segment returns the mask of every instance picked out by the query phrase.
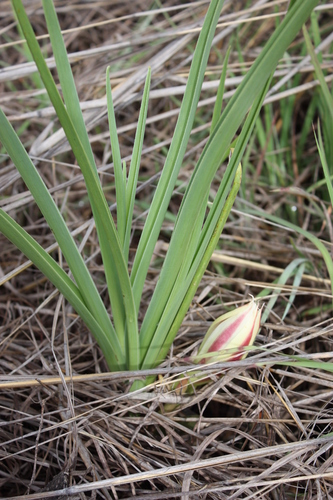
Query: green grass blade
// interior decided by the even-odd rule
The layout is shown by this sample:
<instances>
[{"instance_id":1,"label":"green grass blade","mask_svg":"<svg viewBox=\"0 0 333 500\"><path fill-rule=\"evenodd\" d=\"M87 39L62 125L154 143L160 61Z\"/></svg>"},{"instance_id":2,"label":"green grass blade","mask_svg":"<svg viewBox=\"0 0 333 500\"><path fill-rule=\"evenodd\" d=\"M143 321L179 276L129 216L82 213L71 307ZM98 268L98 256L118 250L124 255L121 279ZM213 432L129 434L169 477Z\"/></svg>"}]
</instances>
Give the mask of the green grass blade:
<instances>
[{"instance_id":1,"label":"green grass blade","mask_svg":"<svg viewBox=\"0 0 333 500\"><path fill-rule=\"evenodd\" d=\"M128 179L126 187L126 230L124 248L124 254L128 259L130 238L132 228L133 212L136 192L141 156L143 144L148 107L151 76L151 70L149 67L146 79L137 127L133 149L132 157L130 165Z\"/></svg>"},{"instance_id":2,"label":"green grass blade","mask_svg":"<svg viewBox=\"0 0 333 500\"><path fill-rule=\"evenodd\" d=\"M223 0L214 0L210 4L198 41L191 67L188 82L182 103L180 112L173 138L160 179L144 227L134 261L131 276L136 307L138 307L150 262L160 230L178 175L186 149L200 95L203 80L212 41L223 3Z\"/></svg>"},{"instance_id":3,"label":"green grass blade","mask_svg":"<svg viewBox=\"0 0 333 500\"><path fill-rule=\"evenodd\" d=\"M101 222L98 207L95 206L101 203L95 196L87 179L87 169L98 178L97 170L84 121L76 88L60 27L52 0L43 0L43 6L59 76L67 111L80 140L78 146L83 148L87 162L81 163L77 157L80 166L84 175L89 198L94 215L108 289L116 333L125 353L126 348L125 343L126 330L125 311L119 278L114 262L110 257L109 243ZM117 195L118 228L124 228L124 211L120 209L125 206L124 186L122 182L122 174L117 169L122 170L115 121L111 123L113 133L111 134L112 144L112 150L115 160L115 166L116 184L119 196ZM120 243L124 242L121 233L119 237Z\"/></svg>"},{"instance_id":4,"label":"green grass blade","mask_svg":"<svg viewBox=\"0 0 333 500\"><path fill-rule=\"evenodd\" d=\"M88 135L82 113L78 96L65 45L62 37L61 30L52 0L42 0L43 8L48 30L55 59L57 69L64 99L68 113L80 139L81 144L91 164L94 168L97 177L97 171ZM34 58L36 53L35 51Z\"/></svg>"},{"instance_id":5,"label":"green grass blade","mask_svg":"<svg viewBox=\"0 0 333 500\"><path fill-rule=\"evenodd\" d=\"M169 327L168 334L161 345L158 356L155 355L155 360L151 355L153 352L148 351L145 359L143 363L142 370L145 365L149 366L152 362L157 365L165 358L180 327L187 311L199 285L203 275L206 269L212 254L216 247L217 243L231 210L240 187L242 172L240 165L236 172L235 178L229 194L226 200L214 231L199 262L195 267L195 271L188 276L184 288L186 291L183 295L182 301L179 301L180 306L174 315L172 323ZM175 301L173 301L172 307L175 308Z\"/></svg>"},{"instance_id":6,"label":"green grass blade","mask_svg":"<svg viewBox=\"0 0 333 500\"><path fill-rule=\"evenodd\" d=\"M145 356L142 362L141 369L157 365L164 360L179 329L186 313L193 298L213 252L235 200L241 184L241 165L236 172L235 179L218 221L214 232L199 263L196 267L196 272L189 275L182 287L180 287L173 298L173 315L171 319L167 318L167 325L165 315L158 326L155 336L148 349L145 349L144 342L141 343L142 350L145 350ZM153 382L154 377L141 381L136 381L131 388L132 392Z\"/></svg>"},{"instance_id":7,"label":"green grass blade","mask_svg":"<svg viewBox=\"0 0 333 500\"><path fill-rule=\"evenodd\" d=\"M0 228L2 233L24 254L30 259L64 296L73 307L93 334L105 355L109 367L113 370L120 370L122 351L116 352L114 343L111 343L111 337L99 324L86 306L83 297L78 288L63 270L45 250L23 229L4 211L0 208Z\"/></svg>"},{"instance_id":8,"label":"green grass blade","mask_svg":"<svg viewBox=\"0 0 333 500\"><path fill-rule=\"evenodd\" d=\"M198 222L195 218L197 214L202 214L202 208L206 202L207 190L220 163L220 159L224 156L236 131L249 108L266 85L268 75L273 73L278 62L317 2L313 0L306 0L302 2L297 1L278 28L272 36L244 79L225 109L206 145L193 174L182 202L175 226L172 239L177 243L173 246L171 242L157 286L142 325L140 336L141 357L152 360L154 355L146 354L150 348L156 354L158 345L163 346L162 337L166 333L160 332L161 315L168 315L169 297L174 283L179 278L183 265L183 254L188 255L192 259L195 243L191 237L191 228L196 226ZM232 181L237 164L235 160L232 168L228 168L221 183L221 188L225 196ZM201 167L205 163L205 170ZM159 299L154 301L155 296Z\"/></svg>"},{"instance_id":9,"label":"green grass blade","mask_svg":"<svg viewBox=\"0 0 333 500\"><path fill-rule=\"evenodd\" d=\"M244 153L260 112L262 105L271 82L271 76L266 83L260 94L255 101L242 127L241 133L237 140L230 160L222 181L219 188L212 206L207 217L201 236L201 240L199 244L199 248L206 248L206 244L211 238L215 231L215 226L223 207L224 202L227 193L230 188L230 182L224 183L224 176L231 178L235 174L233 174L240 164ZM208 169L209 154L208 154L197 170L198 179L200 176L200 168L204 171ZM186 215L181 213L180 217L183 216L183 225L186 219ZM184 195L190 197L190 190ZM196 192L194 185L192 188L194 194ZM230 176L228 172L232 172Z\"/></svg>"},{"instance_id":10,"label":"green grass blade","mask_svg":"<svg viewBox=\"0 0 333 500\"><path fill-rule=\"evenodd\" d=\"M330 120L333 121L333 98L326 82L324 75L317 57L314 50L307 30L305 26L303 28L303 33L308 51L313 65L314 66L316 75L319 81L330 117Z\"/></svg>"},{"instance_id":11,"label":"green grass blade","mask_svg":"<svg viewBox=\"0 0 333 500\"><path fill-rule=\"evenodd\" d=\"M310 14L312 9L318 2L318 0L296 0L294 7L288 13L283 21L273 34L245 77L235 93L227 105L204 150L204 154L209 154L212 169L219 165L220 159L226 150L249 108L260 93L266 83L268 76L274 72L276 66L291 42L298 32L304 22ZM196 168L200 168L198 164Z\"/></svg>"},{"instance_id":12,"label":"green grass blade","mask_svg":"<svg viewBox=\"0 0 333 500\"><path fill-rule=\"evenodd\" d=\"M89 142L85 150L77 133L77 127L81 132L85 129L80 120L80 112L75 89L73 90L71 83L71 77L67 75L68 83L65 87L66 96L69 101L71 111L73 116L76 121L76 125L73 124L62 101L51 74L47 67L29 21L23 8L21 0L13 0L13 6L32 55L34 59L48 94L62 124L68 138L71 137L70 143L75 145L73 149L80 165L84 164L88 166L88 170L94 163L89 162L88 157L93 158ZM115 342L118 342L113 326L97 290L87 280L88 271L84 272L82 268L78 271L76 269L77 265L76 258L68 259L68 244L64 238L64 229L57 230L57 226L53 230L57 240L63 252L73 274L83 295L87 301L87 306L104 328L113 337ZM32 175L28 171L24 179L22 170L21 174L32 193L51 228L52 217L46 217L50 202L46 202L42 200L38 201L37 200L41 198L41 194L37 188L33 192L34 183L28 183L27 177ZM63 74L67 67L64 63L61 72L62 78L67 78ZM92 166L91 173L96 176L97 182L97 172ZM82 283L81 273L85 277L85 281ZM56 28L58 23L50 23ZM82 135L84 141L86 134L85 131ZM48 7L52 9L52 4L48 3ZM96 218L98 217L97 210L95 210ZM19 162L14 162L17 167ZM67 61L67 54L65 58Z\"/></svg>"},{"instance_id":13,"label":"green grass blade","mask_svg":"<svg viewBox=\"0 0 333 500\"><path fill-rule=\"evenodd\" d=\"M106 238L100 241L105 266L109 264L118 277L118 281L107 287L122 301L126 316L127 326L133 342L130 346L128 364L133 370L138 364L138 336L137 315L127 268L122 252L122 247L120 243L115 225L113 220L97 175L91 164L69 115L65 107L49 70L45 62L29 21L24 11L21 0L12 0L20 24L46 89L70 144L80 166L88 189L95 221L99 226L99 234ZM102 243L105 244L102 250Z\"/></svg>"},{"instance_id":14,"label":"green grass blade","mask_svg":"<svg viewBox=\"0 0 333 500\"><path fill-rule=\"evenodd\" d=\"M240 125L247 111L263 88L267 80L268 75L273 72L278 62L308 16L319 0L296 0L295 4L268 42L229 102L217 124L204 150L202 158L209 155L209 169L205 174L205 179L200 178L200 187L195 196L196 200L206 199L206 187L211 181L214 174L220 163L221 159L227 150L235 133ZM136 304L138 299L138 291L142 291L142 285L151 254L151 245L156 242L155 235L156 222L164 212L164 202L169 200L169 190L162 191L159 184L170 186L173 174L167 179L162 175L169 171L168 157L161 177L144 230L136 258L131 277L134 286ZM178 124L185 120L191 122L188 108L184 106L181 110ZM175 143L171 145L169 152L178 151L179 141L176 127L175 136ZM189 77L188 87L191 91L194 83L192 80L193 76L199 81L199 75L193 71ZM203 38L198 41L198 54L203 57L201 52L207 39ZM230 172L230 177L223 180L230 185L234 172ZM147 264L148 250L146 255L142 247L143 243L149 250L149 259ZM185 93L183 104L188 97L193 98L192 94ZM207 14L208 23L212 23L212 18ZM194 222L189 220L188 225L193 228ZM189 184L194 182L194 175ZM209 9L214 9L212 3ZM194 66L194 59L191 70Z\"/></svg>"},{"instance_id":15,"label":"green grass blade","mask_svg":"<svg viewBox=\"0 0 333 500\"><path fill-rule=\"evenodd\" d=\"M304 26L303 29L303 33L305 38L307 50L311 58L315 71L317 77L320 83L319 106L319 112L323 123L324 143L325 148L321 149L325 152L327 163L331 170L331 175L333 171L333 143L332 139L333 133L333 99L332 94L325 80L324 74L320 65L320 60L322 60L322 55L320 54L317 56L312 45L309 34ZM316 42L318 45L320 42L320 37L315 15L313 15L312 18L313 35Z\"/></svg>"},{"instance_id":16,"label":"green grass blade","mask_svg":"<svg viewBox=\"0 0 333 500\"><path fill-rule=\"evenodd\" d=\"M78 96L66 49L58 20L52 0L43 0L43 7L57 68L64 99L67 111L79 138L82 147L88 160L90 168L98 179L97 170L87 131L82 113ZM110 300L116 313L114 316L114 320L120 341L123 337L118 326L123 324L124 312L119 319L119 312L123 312L122 302L116 293L116 299ZM110 270L110 264L109 259L103 259L108 289L111 282L117 291L117 276L113 269ZM97 211L95 209L96 219L96 227L101 247L102 259L105 254L104 247L109 248L99 222ZM94 204L94 200L90 193L89 185L87 185L88 195L92 204Z\"/></svg>"},{"instance_id":17,"label":"green grass blade","mask_svg":"<svg viewBox=\"0 0 333 500\"><path fill-rule=\"evenodd\" d=\"M193 251L193 239L191 239L191 229L199 222L195 220L196 214L202 214L202 204L206 203L207 190L220 163L220 159L224 156L236 131L250 106L263 89L267 81L267 75L272 74L278 62L317 2L313 0L298 0L268 42L228 104L207 143L192 176L178 215L172 239L178 244L174 247L170 244L164 267L169 260L163 284L163 291L167 295L157 294L157 288L162 289L162 272L156 290L157 297L162 297L165 304L169 296L169 291L173 285L174 276L177 276L182 264L183 254L188 254L190 259ZM152 311L153 320L144 320L141 332L144 342L143 353L152 337L152 332L163 310L163 305L152 300L149 307ZM233 169L227 169L220 186L227 191L232 181L237 163L233 163ZM181 225L182 210L185 210L185 216ZM168 274L171 268L173 275ZM150 333L144 332L147 327ZM205 170L201 169L205 162ZM190 218L192 213L195 218Z\"/></svg>"},{"instance_id":18,"label":"green grass blade","mask_svg":"<svg viewBox=\"0 0 333 500\"><path fill-rule=\"evenodd\" d=\"M303 236L311 242L318 249L322 256L327 268L331 282L332 304L333 306L333 262L331 256L329 252L322 241L311 233L298 226L276 216L265 213L267 212L256 210L248 210L248 213L258 216L283 226Z\"/></svg>"},{"instance_id":19,"label":"green grass blade","mask_svg":"<svg viewBox=\"0 0 333 500\"><path fill-rule=\"evenodd\" d=\"M292 293L291 293L286 307L282 317L282 322L288 314L289 311L296 297L297 292L297 288L300 286L302 279L306 266L306 262L302 262L296 271L292 287Z\"/></svg>"},{"instance_id":20,"label":"green grass blade","mask_svg":"<svg viewBox=\"0 0 333 500\"><path fill-rule=\"evenodd\" d=\"M289 10L293 7L297 0L290 0L288 7L288 11Z\"/></svg>"},{"instance_id":21,"label":"green grass blade","mask_svg":"<svg viewBox=\"0 0 333 500\"><path fill-rule=\"evenodd\" d=\"M124 180L120 149L118 138L117 129L110 82L110 68L108 65L106 72L106 90L107 100L108 116L110 135L111 146L114 169L116 191L117 209L117 227L120 241L124 247L126 228L126 197L125 199L126 185Z\"/></svg>"},{"instance_id":22,"label":"green grass blade","mask_svg":"<svg viewBox=\"0 0 333 500\"><path fill-rule=\"evenodd\" d=\"M56 238L76 281L80 291L84 299L86 306L95 317L105 332L110 332L116 341L116 336L109 317L101 299L97 289L78 249L67 227L65 222L47 188L11 125L0 108L0 140L17 168L39 207Z\"/></svg>"},{"instance_id":23,"label":"green grass blade","mask_svg":"<svg viewBox=\"0 0 333 500\"><path fill-rule=\"evenodd\" d=\"M141 328L140 337L141 356L145 356L143 367L147 367L146 363L152 363L155 355L163 347L163 352L171 343L176 333L175 327L171 326L177 316L177 326L180 327L178 311L180 304L183 316L186 312L185 307L189 307L191 301L195 293L194 285L198 286L200 280L214 250L224 225L226 219L231 209L241 181L240 171L231 189L229 183L222 182L207 218L198 241L195 240L196 234L192 239L191 228L201 226L195 219L196 213L206 206L206 200L199 203L209 186L203 186L204 174L209 167L209 155L206 155L200 165L202 172L198 168L196 179L198 186L194 182L190 184L185 194L179 213L168 251L161 271L160 276ZM254 104L243 126L234 151L224 176L228 177L229 171L234 172L239 165L259 113L271 80L269 77L264 88ZM200 195L196 196L199 188L203 189ZM167 332L172 328L172 334ZM231 190L227 199L229 188Z\"/></svg>"},{"instance_id":24,"label":"green grass blade","mask_svg":"<svg viewBox=\"0 0 333 500\"><path fill-rule=\"evenodd\" d=\"M76 130L79 130L80 146L82 146L89 162L80 162L77 156L78 162L85 178L87 189L95 220L109 293L116 333L124 351L129 352L126 346L126 335L131 334L131 340L127 340L127 345L134 346L139 342L134 340L138 335L136 321L131 321L129 328L126 328L127 319L135 316L126 262L119 271L114 259L110 258L110 240L105 232L105 224L109 227L109 235L116 232L112 217L107 216L101 205L107 205L101 190L97 197L88 178L92 172L98 180L97 171L84 122L65 46L52 0L43 0L45 14L53 48L58 72L68 113ZM111 141L114 163L117 197L117 220L119 244L115 251L119 253L123 249L126 219L125 190L116 125L112 102L112 96L109 81L107 85L108 109ZM125 285L127 289L127 296L131 298L127 305L127 314L121 289ZM132 361L127 361L134 370L136 366L134 350L130 349L130 357ZM103 222L101 219L103 210L105 215ZM114 245L116 248L118 242L114 239ZM130 307L132 313L127 315Z\"/></svg>"},{"instance_id":25,"label":"green grass blade","mask_svg":"<svg viewBox=\"0 0 333 500\"><path fill-rule=\"evenodd\" d=\"M274 283L280 285L284 285L288 280L295 272L297 268L301 269L301 276L304 271L303 265L304 267L306 260L302 258L299 258L292 261L284 270L277 280L274 281ZM281 292L281 288L274 288L274 295L268 302L262 314L261 321L262 326L266 321L276 302ZM267 295L272 291L269 289L264 289L258 294L257 298L265 297ZM284 313L283 318L286 316L292 303L292 299L291 298ZM299 286L300 280L296 280L296 277L300 275L296 273L294 283L295 286Z\"/></svg>"},{"instance_id":26,"label":"green grass blade","mask_svg":"<svg viewBox=\"0 0 333 500\"><path fill-rule=\"evenodd\" d=\"M216 99L214 106L212 121L211 126L211 132L213 131L219 119L221 114L223 98L225 85L225 81L227 72L227 68L231 49L231 46L229 46L224 59L222 71Z\"/></svg>"},{"instance_id":27,"label":"green grass blade","mask_svg":"<svg viewBox=\"0 0 333 500\"><path fill-rule=\"evenodd\" d=\"M295 361L289 361L284 362L280 361L272 361L272 364L279 366L296 367L308 368L314 370L318 370L318 369L329 372L333 372L333 363L329 362L311 360L299 358L295 356L287 356L295 359ZM271 366L270 361L264 365ZM256 363L257 366L261 366L264 364Z\"/></svg>"},{"instance_id":28,"label":"green grass blade","mask_svg":"<svg viewBox=\"0 0 333 500\"><path fill-rule=\"evenodd\" d=\"M315 133L315 138L320 158L324 173L325 179L329 194L331 202L332 207L333 205L333 187L331 177L330 175L327 161L321 132L320 122L318 120L318 139Z\"/></svg>"}]
</instances>

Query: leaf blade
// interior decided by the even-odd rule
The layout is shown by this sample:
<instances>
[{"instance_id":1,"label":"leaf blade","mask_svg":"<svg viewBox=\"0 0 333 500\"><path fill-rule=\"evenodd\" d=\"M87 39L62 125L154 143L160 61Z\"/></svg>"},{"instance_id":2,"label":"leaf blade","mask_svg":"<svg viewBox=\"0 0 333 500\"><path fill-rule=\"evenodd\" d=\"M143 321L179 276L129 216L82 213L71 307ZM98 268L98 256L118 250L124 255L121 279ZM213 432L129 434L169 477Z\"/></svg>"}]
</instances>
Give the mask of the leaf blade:
<instances>
[{"instance_id":1,"label":"leaf blade","mask_svg":"<svg viewBox=\"0 0 333 500\"><path fill-rule=\"evenodd\" d=\"M41 246L2 209L0 209L0 228L2 233L34 263L64 296L77 312L93 334L104 352L108 365L114 370L119 370L121 365L121 359L118 359L117 355L122 356L121 350L117 352L116 346L110 342L110 336L106 333L86 306L79 289L63 270Z\"/></svg>"}]
</instances>

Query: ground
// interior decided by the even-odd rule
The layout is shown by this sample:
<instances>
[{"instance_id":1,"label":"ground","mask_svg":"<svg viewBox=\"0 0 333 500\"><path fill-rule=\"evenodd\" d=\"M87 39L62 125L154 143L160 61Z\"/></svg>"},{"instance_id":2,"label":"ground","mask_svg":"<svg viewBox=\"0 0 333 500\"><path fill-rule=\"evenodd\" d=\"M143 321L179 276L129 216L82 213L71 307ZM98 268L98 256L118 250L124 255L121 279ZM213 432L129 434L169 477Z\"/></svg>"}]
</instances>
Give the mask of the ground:
<instances>
[{"instance_id":1,"label":"ground","mask_svg":"<svg viewBox=\"0 0 333 500\"><path fill-rule=\"evenodd\" d=\"M97 343L75 312L36 267L0 233L0 408L0 498L211 499L326 499L333 498L332 437L332 292L330 276L333 232L331 218L331 203L315 139L320 119L331 177L333 155L329 139L333 121L310 62L297 66L308 53L301 31L280 63L244 157L242 186L218 245L166 361L153 371L110 373ZM68 51L103 188L111 208L115 202L114 180L105 99L105 70L109 64L122 158L129 162L147 67L152 67L152 83L135 210L130 259L130 266L175 127L199 27L207 9L207 2L180 3L136 1L121 3L105 1L69 2L54 1ZM98 241L84 181L41 83L30 62L29 52L23 43L9 2L3 2L0 18L1 43L0 105L19 135L54 198L78 244L84 243L83 253L104 302L109 307ZM265 2L263 6L241 0L224 3L190 142L151 265L142 300L139 321L143 319L165 256L180 203L192 171L208 138L216 91L227 46L231 44L224 101L227 102L284 15L285 3ZM251 295L262 300L263 321L253 349L245 360L204 367L209 381L186 394L175 393L176 382L191 367L190 360L212 321L224 312L249 300ZM20 224L68 270L52 234L17 171L2 148L0 175L0 206ZM328 5L322 3L307 25L315 44L324 44L318 58L330 86L332 71L331 30L333 21ZM46 57L52 57L40 0L23 2ZM148 374L157 376L145 390L129 392L132 381ZM214 200L226 163L217 172L209 196ZM280 88L278 84L286 74L290 76ZM325 258L318 241L328 253Z\"/></svg>"}]
</instances>

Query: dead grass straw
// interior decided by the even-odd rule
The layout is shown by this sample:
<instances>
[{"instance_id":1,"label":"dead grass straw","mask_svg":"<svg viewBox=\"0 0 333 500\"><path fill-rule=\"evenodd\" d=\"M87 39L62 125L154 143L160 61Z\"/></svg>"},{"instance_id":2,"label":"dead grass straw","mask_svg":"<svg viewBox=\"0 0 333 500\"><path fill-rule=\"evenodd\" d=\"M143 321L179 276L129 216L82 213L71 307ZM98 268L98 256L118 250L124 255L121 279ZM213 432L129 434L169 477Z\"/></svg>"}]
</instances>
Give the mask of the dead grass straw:
<instances>
[{"instance_id":1,"label":"dead grass straw","mask_svg":"<svg viewBox=\"0 0 333 500\"><path fill-rule=\"evenodd\" d=\"M106 365L96 345L75 314L37 270L0 235L1 286L0 291L0 497L16 499L66 498L145 499L281 499L289 498L324 499L333 498L332 431L333 374L328 371L275 364L290 354L313 360L331 361L333 332L330 285L320 254L304 239L247 214L246 205L238 203L221 239L223 252L217 250L167 361L153 372L157 382L139 393L128 394L128 381L138 373L106 373ZM106 116L104 80L106 65L111 64L117 116L122 134L122 155L128 158L138 111L137 101L148 64L152 65L154 78L132 244L134 248L173 129L191 57L192 44L208 2L193 2L187 6L173 1L163 2L163 9L152 9L149 2L135 1L117 4L112 2L70 3L56 1L80 96L103 183L110 203L114 203L112 170ZM98 244L81 174L68 153L67 145L34 75L32 65L26 61L8 2L2 2L0 20L1 43L0 104L17 127L21 126L21 135L62 210L79 244L85 245L85 257L103 296L104 290ZM206 332L209 322L224 311L224 307L241 303L251 293L255 295L267 287L272 295L280 288L278 300L256 342L257 347L243 362L206 367L211 382L187 396L173 394L170 383L192 367L184 362ZM275 23L275 15L282 15L287 2L261 2L262 6L242 12L245 2L226 2L217 36L217 50L213 50L202 105L212 101L220 69L219 52L223 53L231 36L237 32L244 59L243 63L234 50L227 82L231 94ZM0 173L1 202L39 242L62 261L58 249L12 164L2 161ZM173 218L194 160L207 135L209 114L202 106L190 150L151 267L150 280L146 283L142 315L149 300L173 225ZM281 318L293 287L292 280L279 287L273 281L301 251L313 266L296 290L296 298L285 321ZM271 192L253 173L247 188L253 193L251 204L276 214L288 200L288 192ZM299 86L288 90L300 103L309 100L314 83L309 63L298 66L299 58L282 61L277 78L290 76L294 68L301 76ZM329 208L323 204L324 219L313 225L312 205L299 196L296 203L302 227L316 231L332 251ZM38 0L31 0L28 9L47 55L49 48ZM312 181L313 172L305 169L301 183L297 176L293 181L296 188ZM278 101L286 94L276 86L269 99ZM250 159L257 166L265 159L253 150ZM325 51L325 67L332 69L332 56ZM173 412L166 412L165 403L178 403ZM313 155L314 141L309 138L308 155ZM240 27L234 20L245 18Z\"/></svg>"}]
</instances>

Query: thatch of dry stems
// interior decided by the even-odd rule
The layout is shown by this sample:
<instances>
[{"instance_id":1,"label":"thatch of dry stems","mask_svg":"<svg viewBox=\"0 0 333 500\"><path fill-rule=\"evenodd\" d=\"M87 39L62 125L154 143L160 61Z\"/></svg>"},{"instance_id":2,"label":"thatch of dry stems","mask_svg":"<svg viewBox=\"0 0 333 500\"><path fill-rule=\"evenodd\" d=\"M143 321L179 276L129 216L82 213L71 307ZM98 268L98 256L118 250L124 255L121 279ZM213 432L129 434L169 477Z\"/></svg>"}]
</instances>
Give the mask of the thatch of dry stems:
<instances>
[{"instance_id":1,"label":"thatch of dry stems","mask_svg":"<svg viewBox=\"0 0 333 500\"><path fill-rule=\"evenodd\" d=\"M157 382L140 393L128 394L129 384L139 373L109 374L97 346L76 315L38 271L0 234L0 347L0 409L0 498L206 499L285 499L289 498L324 499L333 498L332 436L332 416L333 375L327 371L273 364L291 354L328 362L332 357L332 333L330 285L319 253L307 242L285 230L248 216L241 205L236 206L222 239L223 252L217 250L167 361L154 372ZM153 83L132 244L135 249L135 245L171 138L191 58L193 44L208 2L194 2L188 5L169 0L160 6L143 1L119 2L102 1L71 2L55 1L71 60L96 159L110 205L114 203L113 180L106 112L105 67L110 64L123 158L130 156L140 95L148 64L152 67ZM0 103L29 150L78 241L101 292L105 294L98 244L82 177L75 164L45 95L22 48L9 2L1 2L0 31L1 40ZM156 282L183 187L206 138L222 59L231 36L238 32L244 62L240 64L236 50L231 55L225 98L229 97L274 27L275 17L284 11L287 2L252 2L250 10L242 0L225 2L200 106L199 118L161 238L144 293L143 312ZM192 353L207 329L210 321L224 312L224 306L237 304L267 287L281 296L256 342L257 349L243 362L205 368L212 382L183 397L172 392L172 382L192 367L181 361ZM0 169L0 202L44 247L48 247L63 262L52 237L12 163L5 160ZM303 74L298 87L286 91L275 85L267 100L279 101L288 94L296 94L295 121L302 115L302 108L315 85L308 59L297 58L281 62L275 83L294 72ZM297 246L314 266L297 289L297 297L287 318L282 322L284 305L292 289L292 281L283 287L272 284L289 262L298 257ZM287 195L255 185L258 177L246 181L255 194L254 204L276 213ZM51 54L39 0L26 2L28 12L47 56ZM310 215L300 193L297 202L301 225L310 230ZM333 241L329 212L318 230L322 239ZM312 170L306 168L291 181L296 189L309 180ZM264 151L253 159L259 177L264 159ZM310 139L307 154L314 155L314 143ZM330 44L330 35L323 39L323 50ZM179 404L168 413L166 404ZM327 58L326 66L332 68L332 59ZM298 140L292 136L290 148Z\"/></svg>"}]
</instances>

